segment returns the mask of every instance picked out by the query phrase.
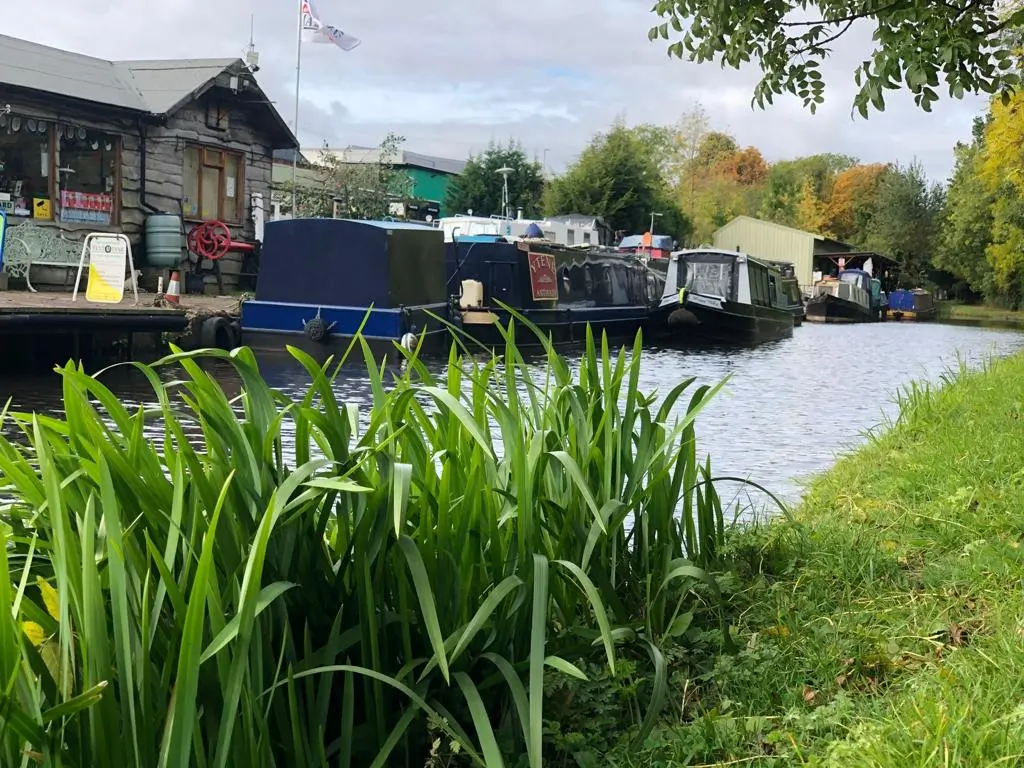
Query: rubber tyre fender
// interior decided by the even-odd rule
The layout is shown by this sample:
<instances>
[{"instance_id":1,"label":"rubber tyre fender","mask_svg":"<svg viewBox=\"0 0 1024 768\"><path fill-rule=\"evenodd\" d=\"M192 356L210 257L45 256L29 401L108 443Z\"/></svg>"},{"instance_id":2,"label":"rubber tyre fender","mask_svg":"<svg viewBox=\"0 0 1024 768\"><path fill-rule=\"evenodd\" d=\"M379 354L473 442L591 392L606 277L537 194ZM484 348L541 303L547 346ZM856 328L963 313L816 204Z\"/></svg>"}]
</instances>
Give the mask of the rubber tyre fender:
<instances>
[{"instance_id":1,"label":"rubber tyre fender","mask_svg":"<svg viewBox=\"0 0 1024 768\"><path fill-rule=\"evenodd\" d=\"M231 349L235 349L242 346L242 332L239 320L232 320L229 324L231 332Z\"/></svg>"},{"instance_id":2,"label":"rubber tyre fender","mask_svg":"<svg viewBox=\"0 0 1024 768\"><path fill-rule=\"evenodd\" d=\"M222 316L213 316L203 320L200 330L200 347L227 350L233 349L234 333L229 320Z\"/></svg>"}]
</instances>

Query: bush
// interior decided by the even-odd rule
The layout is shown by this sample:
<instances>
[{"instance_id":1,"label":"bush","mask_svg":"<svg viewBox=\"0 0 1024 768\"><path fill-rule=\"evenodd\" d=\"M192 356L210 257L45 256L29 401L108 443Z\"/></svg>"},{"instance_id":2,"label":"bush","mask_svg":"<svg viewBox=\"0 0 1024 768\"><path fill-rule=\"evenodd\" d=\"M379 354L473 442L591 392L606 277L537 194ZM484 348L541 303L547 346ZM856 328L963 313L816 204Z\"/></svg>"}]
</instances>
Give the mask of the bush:
<instances>
[{"instance_id":1,"label":"bush","mask_svg":"<svg viewBox=\"0 0 1024 768\"><path fill-rule=\"evenodd\" d=\"M307 394L294 400L266 385L250 350L176 352L153 366L135 365L152 385L156 407L129 412L101 381L72 364L61 368L65 417L5 413L25 434L21 443L0 438L0 494L13 499L0 526L0 671L5 689L0 747L1 764L164 766L387 765L402 757L419 766L444 742L474 764L501 765L507 758L538 767L544 747L544 700L552 672L581 679L599 663L614 677L620 654L650 659L653 670L634 737L643 740L657 718L667 691L665 644L678 644L700 626L719 622L711 576L723 534L722 508L708 478L711 465L697 460L693 421L715 389L697 386L678 421L670 413L694 382L684 380L660 401L638 392L641 344L614 354L590 336L577 374L550 348L539 372L523 362L510 327L504 355L479 361L453 353L442 379L409 353L403 374L388 386L361 340L374 395L361 432L359 406L337 402L331 369L292 349L312 379ZM243 382L243 393L232 401L200 363L229 361ZM179 379L165 384L160 371L179 370ZM294 443L294 461L285 460L285 443Z\"/></svg>"}]
</instances>

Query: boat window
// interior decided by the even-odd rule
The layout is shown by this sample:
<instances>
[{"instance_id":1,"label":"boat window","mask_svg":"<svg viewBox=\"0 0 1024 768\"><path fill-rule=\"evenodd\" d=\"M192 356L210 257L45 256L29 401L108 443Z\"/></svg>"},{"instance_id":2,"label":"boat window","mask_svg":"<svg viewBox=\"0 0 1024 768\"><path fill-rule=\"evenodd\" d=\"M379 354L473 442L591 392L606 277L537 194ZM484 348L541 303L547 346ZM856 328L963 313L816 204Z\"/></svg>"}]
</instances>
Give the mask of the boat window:
<instances>
[{"instance_id":1,"label":"boat window","mask_svg":"<svg viewBox=\"0 0 1024 768\"><path fill-rule=\"evenodd\" d=\"M688 292L725 298L730 297L731 279L731 263L686 262L687 277L686 288Z\"/></svg>"},{"instance_id":2,"label":"boat window","mask_svg":"<svg viewBox=\"0 0 1024 768\"><path fill-rule=\"evenodd\" d=\"M567 296L571 294L571 282L569 269L567 267L562 269L562 286L563 294Z\"/></svg>"},{"instance_id":3,"label":"boat window","mask_svg":"<svg viewBox=\"0 0 1024 768\"><path fill-rule=\"evenodd\" d=\"M585 295L587 299L593 299L594 285L594 281L592 272L592 268L590 264L586 264L584 268L584 279Z\"/></svg>"},{"instance_id":4,"label":"boat window","mask_svg":"<svg viewBox=\"0 0 1024 768\"><path fill-rule=\"evenodd\" d=\"M770 275L768 278L768 283L769 301L772 306L776 306L778 303L778 295L775 277Z\"/></svg>"}]
</instances>

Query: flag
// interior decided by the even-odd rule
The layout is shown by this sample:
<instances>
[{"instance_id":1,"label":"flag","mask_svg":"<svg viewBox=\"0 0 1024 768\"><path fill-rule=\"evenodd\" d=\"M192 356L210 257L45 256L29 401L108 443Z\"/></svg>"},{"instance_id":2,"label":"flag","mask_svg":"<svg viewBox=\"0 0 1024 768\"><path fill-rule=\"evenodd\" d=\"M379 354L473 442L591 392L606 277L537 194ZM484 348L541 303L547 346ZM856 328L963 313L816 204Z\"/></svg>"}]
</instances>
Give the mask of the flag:
<instances>
[{"instance_id":1,"label":"flag","mask_svg":"<svg viewBox=\"0 0 1024 768\"><path fill-rule=\"evenodd\" d=\"M325 24L319 16L313 4L313 0L302 0L301 10L302 20L302 42L309 43L333 44L345 51L350 51L360 45L361 40L345 32L333 25Z\"/></svg>"},{"instance_id":2,"label":"flag","mask_svg":"<svg viewBox=\"0 0 1024 768\"><path fill-rule=\"evenodd\" d=\"M316 40L323 25L313 7L312 0L303 0L301 7L301 20L302 42L309 43Z\"/></svg>"},{"instance_id":3,"label":"flag","mask_svg":"<svg viewBox=\"0 0 1024 768\"><path fill-rule=\"evenodd\" d=\"M350 51L357 47L361 44L361 40L344 32L340 29L330 24L324 24L318 31L317 35L314 39L314 43L332 43L345 51Z\"/></svg>"}]
</instances>

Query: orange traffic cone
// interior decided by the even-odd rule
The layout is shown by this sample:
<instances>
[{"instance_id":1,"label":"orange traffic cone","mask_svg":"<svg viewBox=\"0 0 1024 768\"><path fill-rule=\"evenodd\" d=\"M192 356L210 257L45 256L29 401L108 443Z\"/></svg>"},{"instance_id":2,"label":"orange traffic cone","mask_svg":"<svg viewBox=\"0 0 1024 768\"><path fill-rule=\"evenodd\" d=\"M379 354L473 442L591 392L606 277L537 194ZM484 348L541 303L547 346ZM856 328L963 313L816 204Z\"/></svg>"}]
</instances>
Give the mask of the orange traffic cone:
<instances>
[{"instance_id":1,"label":"orange traffic cone","mask_svg":"<svg viewBox=\"0 0 1024 768\"><path fill-rule=\"evenodd\" d=\"M169 303L176 304L180 304L180 277L178 271L172 271L167 291L164 295L164 299Z\"/></svg>"}]
</instances>

